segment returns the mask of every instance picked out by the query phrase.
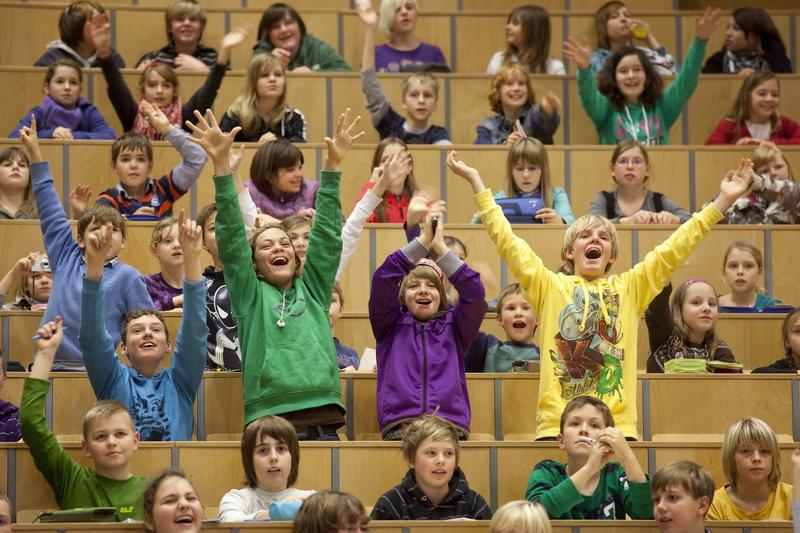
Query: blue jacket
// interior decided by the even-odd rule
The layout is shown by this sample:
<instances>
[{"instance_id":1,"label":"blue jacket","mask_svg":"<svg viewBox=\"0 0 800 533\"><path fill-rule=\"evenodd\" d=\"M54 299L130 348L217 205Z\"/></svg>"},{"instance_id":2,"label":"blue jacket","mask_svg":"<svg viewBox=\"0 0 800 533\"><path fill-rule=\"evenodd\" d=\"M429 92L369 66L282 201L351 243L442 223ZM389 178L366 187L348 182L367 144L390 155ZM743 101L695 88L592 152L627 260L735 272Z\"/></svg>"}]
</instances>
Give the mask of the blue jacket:
<instances>
[{"instance_id":1,"label":"blue jacket","mask_svg":"<svg viewBox=\"0 0 800 533\"><path fill-rule=\"evenodd\" d=\"M79 339L91 385L98 400L115 399L128 408L143 441L191 441L194 422L194 404L197 391L201 383L206 359L205 343L208 332L205 320L205 283L184 281L184 305L181 326L175 342L175 350L169 368L159 371L152 377L144 376L132 367L121 364L115 352L116 343L108 333L103 316L105 312L105 291L102 285L103 280L83 278L82 319Z\"/></svg>"},{"instance_id":2,"label":"blue jacket","mask_svg":"<svg viewBox=\"0 0 800 533\"><path fill-rule=\"evenodd\" d=\"M487 307L484 290L479 275L450 252L439 259L438 264L460 295L458 304L424 322L417 321L400 303L398 296L399 286L404 276L413 269L418 259L427 256L427 251L416 239L390 256L374 273L369 303L370 322L377 342L377 414L382 433L403 420L434 412L439 407L438 414L468 432L470 425L471 414L464 367L464 357L481 325Z\"/></svg>"},{"instance_id":3,"label":"blue jacket","mask_svg":"<svg viewBox=\"0 0 800 533\"><path fill-rule=\"evenodd\" d=\"M548 115L544 114L538 104L522 109L518 118L527 136L536 138L544 144L554 144L553 136L560 123L560 116L558 112ZM514 122L509 121L501 112L481 121L477 127L477 138L474 144L505 144L508 137L513 131Z\"/></svg>"},{"instance_id":4,"label":"blue jacket","mask_svg":"<svg viewBox=\"0 0 800 533\"><path fill-rule=\"evenodd\" d=\"M83 279L86 269L84 253L75 240L65 212L56 193L48 162L31 164L30 171L46 251L49 258L53 275L53 284L50 299L41 324L54 320L57 315L62 316L67 329L55 357L54 369L84 371L83 359L78 344L78 335L81 319L81 296ZM115 345L119 342L121 327L128 312L138 308L154 308L143 278L136 269L115 259L106 262L104 279L107 291L116 296L107 302L104 313L107 328Z\"/></svg>"},{"instance_id":5,"label":"blue jacket","mask_svg":"<svg viewBox=\"0 0 800 533\"><path fill-rule=\"evenodd\" d=\"M96 107L87 100L81 97L78 101L76 105L80 109L82 117L78 127L72 130L73 138L78 139L109 140L115 140L116 136L113 130L106 122ZM22 117L17 126L9 135L10 138L19 138L22 127L31 125L30 115L35 114L37 125L40 126L44 123L44 111L41 105L33 108ZM44 129L38 126L37 133L38 137L44 139L52 138L54 129Z\"/></svg>"}]
</instances>

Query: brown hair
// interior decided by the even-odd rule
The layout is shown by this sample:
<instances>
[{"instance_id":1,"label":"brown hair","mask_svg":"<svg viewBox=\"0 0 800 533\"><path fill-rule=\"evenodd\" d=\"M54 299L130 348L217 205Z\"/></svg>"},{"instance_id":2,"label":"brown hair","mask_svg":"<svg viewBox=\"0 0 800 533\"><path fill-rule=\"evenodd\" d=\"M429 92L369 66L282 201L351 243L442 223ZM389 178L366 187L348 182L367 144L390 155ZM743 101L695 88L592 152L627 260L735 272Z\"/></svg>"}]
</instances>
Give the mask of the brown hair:
<instances>
[{"instance_id":1,"label":"brown hair","mask_svg":"<svg viewBox=\"0 0 800 533\"><path fill-rule=\"evenodd\" d=\"M438 442L448 442L454 445L456 461L456 465L458 465L460 449L459 438L459 430L452 422L434 414L425 414L411 421L403 430L402 450L403 456L408 462L414 462L417 451L422 443L427 439L430 438Z\"/></svg>"},{"instance_id":2,"label":"brown hair","mask_svg":"<svg viewBox=\"0 0 800 533\"><path fill-rule=\"evenodd\" d=\"M334 533L343 527L358 526L364 529L370 520L362 503L354 496L348 493L324 490L312 495L305 500L294 520L292 528L292 533Z\"/></svg>"},{"instance_id":3,"label":"brown hair","mask_svg":"<svg viewBox=\"0 0 800 533\"><path fill-rule=\"evenodd\" d=\"M139 87L140 97L144 97L146 84L148 75L153 72L160 76L168 83L172 85L174 90L173 95L173 100L178 96L179 79L175 70L170 66L162 62L154 61L148 64L142 71L139 80L138 89Z\"/></svg>"},{"instance_id":4,"label":"brown hair","mask_svg":"<svg viewBox=\"0 0 800 533\"><path fill-rule=\"evenodd\" d=\"M507 64L500 67L491 80L491 89L488 98L492 111L499 113L503 112L501 100L501 86L515 79L520 78L524 80L527 88L527 99L524 105L529 105L537 100L531 84L531 79L529 74L523 67L518 64Z\"/></svg>"},{"instance_id":5,"label":"brown hair","mask_svg":"<svg viewBox=\"0 0 800 533\"><path fill-rule=\"evenodd\" d=\"M704 283L710 286L716 298L716 291L710 282L700 279L695 279L691 278L681 283L673 295L670 304L670 312L674 330L680 337L684 343L689 341L690 333L682 314L682 307L685 301L689 286L699 283ZM715 327L705 334L703 345L709 350L709 357L711 357L719 343L719 341L715 332Z\"/></svg>"},{"instance_id":6,"label":"brown hair","mask_svg":"<svg viewBox=\"0 0 800 533\"><path fill-rule=\"evenodd\" d=\"M637 140L631 139L627 139L618 143L613 151L611 159L612 179L616 184L616 180L613 176L613 169L621 155L626 152L635 148L639 149L648 168L650 167L650 160L649 155L644 145ZM647 181L650 177L648 173L644 180Z\"/></svg>"},{"instance_id":7,"label":"brown hair","mask_svg":"<svg viewBox=\"0 0 800 533\"><path fill-rule=\"evenodd\" d=\"M126 238L126 228L125 221L120 212L110 206L103 204L94 204L80 217L77 223L77 233L81 241L84 239L84 234L87 229L93 220L97 223L103 225L108 223L112 223L113 227L121 232L123 238Z\"/></svg>"},{"instance_id":8,"label":"brown hair","mask_svg":"<svg viewBox=\"0 0 800 533\"><path fill-rule=\"evenodd\" d=\"M381 159L387 147L391 145L401 145L408 152L407 144L398 137L386 137L377 144L372 158L371 169L372 170L381 165ZM403 189L403 193L407 195L410 200L416 191L417 187L412 170L406 177ZM388 222L385 207L385 202L381 202L374 210L379 222ZM387 190L384 194L384 198L391 193Z\"/></svg>"},{"instance_id":9,"label":"brown hair","mask_svg":"<svg viewBox=\"0 0 800 533\"><path fill-rule=\"evenodd\" d=\"M306 26L300 14L291 6L284 3L273 3L264 12L258 26L258 39L267 43L271 46L274 46L269 40L269 34L273 26L274 26L287 16L297 23L300 31L301 39L306 35Z\"/></svg>"},{"instance_id":10,"label":"brown hair","mask_svg":"<svg viewBox=\"0 0 800 533\"><path fill-rule=\"evenodd\" d=\"M165 237L164 232L165 228L171 230L173 225L178 225L178 220L170 215L159 220L154 226L152 231L149 245L151 252L154 253L158 245ZM176 232L180 233L180 228L178 227Z\"/></svg>"},{"instance_id":11,"label":"brown hair","mask_svg":"<svg viewBox=\"0 0 800 533\"><path fill-rule=\"evenodd\" d=\"M590 405L595 407L601 413L603 421L606 427L615 427L615 423L610 409L603 401L597 398L583 395L573 398L565 407L560 418L560 433L563 433L565 424L570 413L586 405Z\"/></svg>"},{"instance_id":12,"label":"brown hair","mask_svg":"<svg viewBox=\"0 0 800 533\"><path fill-rule=\"evenodd\" d=\"M511 283L502 289L497 299L497 304L496 308L499 315L503 305L503 300L509 296L518 294L524 296L524 294L519 283Z\"/></svg>"},{"instance_id":13,"label":"brown hair","mask_svg":"<svg viewBox=\"0 0 800 533\"><path fill-rule=\"evenodd\" d=\"M661 77L656 71L652 63L641 49L630 46L626 46L614 52L606 63L605 67L597 76L597 88L603 95L607 97L612 107L618 111L623 109L626 104L626 99L618 87L616 79L616 69L621 60L628 56L634 55L638 57L645 74L644 89L638 100L647 108L653 108L658 102L662 94L664 83Z\"/></svg>"},{"instance_id":14,"label":"brown hair","mask_svg":"<svg viewBox=\"0 0 800 533\"><path fill-rule=\"evenodd\" d=\"M447 310L447 297L443 282L436 272L430 266L421 265L417 265L402 279L399 290L398 295L401 306L405 307L405 295L408 285L412 280L423 279L433 282L440 297L438 311L441 312Z\"/></svg>"},{"instance_id":15,"label":"brown hair","mask_svg":"<svg viewBox=\"0 0 800 533\"><path fill-rule=\"evenodd\" d=\"M171 26L174 20L186 16L195 17L200 21L201 27L198 42L202 39L202 35L206 25L206 15L202 7L198 4L196 0L176 0L165 10L165 22L167 38L170 43L174 43Z\"/></svg>"},{"instance_id":16,"label":"brown hair","mask_svg":"<svg viewBox=\"0 0 800 533\"><path fill-rule=\"evenodd\" d=\"M464 250L465 260L468 255L468 251L466 246L460 238L450 235L446 235L442 238L449 249L456 245L460 246Z\"/></svg>"},{"instance_id":17,"label":"brown hair","mask_svg":"<svg viewBox=\"0 0 800 533\"><path fill-rule=\"evenodd\" d=\"M539 140L533 137L522 137L515 142L510 148L507 156L506 167L508 180L507 182L506 193L509 198L520 196L520 192L517 188L513 176L513 170L516 165L520 163L537 165L541 170L541 174L540 183L538 189L541 195L543 205L552 207L552 191L550 185L550 172L549 161L547 151L543 143Z\"/></svg>"},{"instance_id":18,"label":"brown hair","mask_svg":"<svg viewBox=\"0 0 800 533\"><path fill-rule=\"evenodd\" d=\"M281 225L285 230L288 233L297 227L305 225L312 227L312 221L307 217L303 215L293 215L288 217L281 221Z\"/></svg>"},{"instance_id":19,"label":"brown hair","mask_svg":"<svg viewBox=\"0 0 800 533\"><path fill-rule=\"evenodd\" d=\"M735 422L727 428L722 447L722 464L726 477L735 490L737 483L737 470L735 456L738 450L743 446L764 447L772 457L772 468L768 475L769 490L775 490L782 474L781 458L776 435L770 426L761 419L754 417L746 417Z\"/></svg>"},{"instance_id":20,"label":"brown hair","mask_svg":"<svg viewBox=\"0 0 800 533\"><path fill-rule=\"evenodd\" d=\"M112 165L115 164L120 154L125 151L135 152L136 151L142 151L146 156L148 161L153 161L153 152L152 145L148 137L142 134L132 132L128 132L117 138L112 145L111 154L111 159Z\"/></svg>"},{"instance_id":21,"label":"brown hair","mask_svg":"<svg viewBox=\"0 0 800 533\"><path fill-rule=\"evenodd\" d=\"M736 139L740 138L739 133L739 128L744 122L750 118L752 102L752 94L761 84L774 79L780 88L780 84L776 75L770 71L756 70L743 80L736 98L732 107L726 119L733 123L730 127L736 131ZM770 117L770 133L775 132L781 129L781 121L779 112L776 109Z\"/></svg>"},{"instance_id":22,"label":"brown hair","mask_svg":"<svg viewBox=\"0 0 800 533\"><path fill-rule=\"evenodd\" d=\"M206 242L206 225L210 218L217 213L216 204L212 202L202 208L198 214L197 219L197 224L200 226L202 234L204 245Z\"/></svg>"},{"instance_id":23,"label":"brown hair","mask_svg":"<svg viewBox=\"0 0 800 533\"><path fill-rule=\"evenodd\" d=\"M606 3L599 7L595 13L594 18L594 26L597 39L597 48L607 49L611 50L611 45L608 33L608 22L617 11L628 7L622 2L614 0Z\"/></svg>"},{"instance_id":24,"label":"brown hair","mask_svg":"<svg viewBox=\"0 0 800 533\"><path fill-rule=\"evenodd\" d=\"M159 488L164 481L170 478L175 477L183 479L192 484L181 469L166 469L150 481L144 490L142 496L142 504L146 531L153 531L146 523L152 522L155 505L155 497Z\"/></svg>"},{"instance_id":25,"label":"brown hair","mask_svg":"<svg viewBox=\"0 0 800 533\"><path fill-rule=\"evenodd\" d=\"M732 17L735 23L743 32L746 38L753 37L756 43L761 45L765 49L769 49L771 44L777 44L779 49L785 54L786 47L778 30L768 13L763 8L757 7L742 7L735 9L732 13ZM727 50L723 43L722 51Z\"/></svg>"},{"instance_id":26,"label":"brown hair","mask_svg":"<svg viewBox=\"0 0 800 533\"><path fill-rule=\"evenodd\" d=\"M137 431L129 411L123 404L115 400L102 400L97 402L91 407L87 411L84 416L82 427L83 437L86 441L89 437L89 432L91 424L95 419L109 417L120 412L124 412L128 417L132 429L134 433Z\"/></svg>"},{"instance_id":27,"label":"brown hair","mask_svg":"<svg viewBox=\"0 0 800 533\"><path fill-rule=\"evenodd\" d=\"M279 170L292 167L298 163L304 164L304 154L291 142L282 139L278 139L260 146L253 158L250 169L250 179L259 191L267 195L279 195L280 191L275 188L274 183Z\"/></svg>"},{"instance_id":28,"label":"brown hair","mask_svg":"<svg viewBox=\"0 0 800 533\"><path fill-rule=\"evenodd\" d=\"M83 40L84 28L87 22L91 17L94 10L103 15L105 11L101 4L91 1L82 0L72 3L63 10L60 16L58 23L60 38L63 42L74 49Z\"/></svg>"},{"instance_id":29,"label":"brown hair","mask_svg":"<svg viewBox=\"0 0 800 533\"><path fill-rule=\"evenodd\" d=\"M656 472L652 479L652 494L668 491L671 487L680 487L696 500L704 497L708 497L708 506L710 507L715 491L715 483L708 471L694 462L684 460L670 463Z\"/></svg>"},{"instance_id":30,"label":"brown hair","mask_svg":"<svg viewBox=\"0 0 800 533\"><path fill-rule=\"evenodd\" d=\"M344 307L345 300L344 296L344 292L338 280L334 281L333 288L333 292L338 296L339 300L340 308L343 309Z\"/></svg>"},{"instance_id":31,"label":"brown hair","mask_svg":"<svg viewBox=\"0 0 800 533\"><path fill-rule=\"evenodd\" d=\"M154 316L163 324L167 343L170 341L170 337L168 327L162 314L158 311L154 309L144 308L138 308L140 309L135 309L127 314L121 330L121 342L125 345L127 338L127 333L130 322L144 316Z\"/></svg>"},{"instance_id":32,"label":"brown hair","mask_svg":"<svg viewBox=\"0 0 800 533\"><path fill-rule=\"evenodd\" d=\"M291 468L287 483L287 487L293 486L297 479L299 473L300 451L297 434L292 424L282 417L270 415L266 415L254 420L246 426L241 440L241 458L246 477L247 487L258 488L257 476L253 463L253 454L266 435L288 446L291 458Z\"/></svg>"},{"instance_id":33,"label":"brown hair","mask_svg":"<svg viewBox=\"0 0 800 533\"><path fill-rule=\"evenodd\" d=\"M785 317L782 323L781 330L781 335L787 361L792 368L798 369L797 358L800 358L800 354L794 354L790 345L789 339L791 332L791 330L800 315L800 308L793 308Z\"/></svg>"},{"instance_id":34,"label":"brown hair","mask_svg":"<svg viewBox=\"0 0 800 533\"><path fill-rule=\"evenodd\" d=\"M506 23L518 20L521 27L523 43L519 47L509 44L503 54L504 63L510 61L515 54L520 63L531 73L546 73L546 62L549 56L551 29L549 14L546 9L533 5L523 5L514 8L509 14Z\"/></svg>"},{"instance_id":35,"label":"brown hair","mask_svg":"<svg viewBox=\"0 0 800 533\"><path fill-rule=\"evenodd\" d=\"M24 201L20 211L23 219L34 219L39 217L32 189L32 182L30 174L30 159L26 151L16 146L9 146L0 153L0 164L13 160L15 158L21 159L24 163L28 170L28 183L25 190L24 197Z\"/></svg>"},{"instance_id":36,"label":"brown hair","mask_svg":"<svg viewBox=\"0 0 800 533\"><path fill-rule=\"evenodd\" d=\"M73 69L77 72L79 84L82 84L82 70L81 65L74 60L69 58L60 58L49 64L45 77L44 82L45 85L49 84L55 74L57 67L62 66L68 67Z\"/></svg>"},{"instance_id":37,"label":"brown hair","mask_svg":"<svg viewBox=\"0 0 800 533\"><path fill-rule=\"evenodd\" d=\"M251 259L253 262L253 267L259 280L263 278L255 262L255 249L258 237L264 232L269 229L276 228L284 232L291 243L291 238L281 224L267 224L258 228L254 228L251 236L249 242L251 249ZM302 264L299 256L295 252L294 256L295 262L295 269L294 278L299 277L302 271ZM292 248L294 249L293 243Z\"/></svg>"}]
</instances>

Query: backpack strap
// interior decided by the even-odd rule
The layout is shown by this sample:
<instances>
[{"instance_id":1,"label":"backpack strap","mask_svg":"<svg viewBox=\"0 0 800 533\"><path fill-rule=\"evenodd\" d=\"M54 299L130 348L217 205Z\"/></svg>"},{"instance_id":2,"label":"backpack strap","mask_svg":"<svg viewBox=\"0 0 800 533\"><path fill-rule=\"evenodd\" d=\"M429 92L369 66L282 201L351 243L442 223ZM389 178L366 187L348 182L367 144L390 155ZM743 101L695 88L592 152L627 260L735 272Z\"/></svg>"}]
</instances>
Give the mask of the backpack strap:
<instances>
[{"instance_id":1,"label":"backpack strap","mask_svg":"<svg viewBox=\"0 0 800 533\"><path fill-rule=\"evenodd\" d=\"M614 218L615 214L615 210L614 199L613 193L609 191L601 191L605 199L606 203L606 216L609 220Z\"/></svg>"},{"instance_id":2,"label":"backpack strap","mask_svg":"<svg viewBox=\"0 0 800 533\"><path fill-rule=\"evenodd\" d=\"M654 192L653 193L653 199L655 211L657 213L663 211L663 199L664 195L662 193Z\"/></svg>"}]
</instances>

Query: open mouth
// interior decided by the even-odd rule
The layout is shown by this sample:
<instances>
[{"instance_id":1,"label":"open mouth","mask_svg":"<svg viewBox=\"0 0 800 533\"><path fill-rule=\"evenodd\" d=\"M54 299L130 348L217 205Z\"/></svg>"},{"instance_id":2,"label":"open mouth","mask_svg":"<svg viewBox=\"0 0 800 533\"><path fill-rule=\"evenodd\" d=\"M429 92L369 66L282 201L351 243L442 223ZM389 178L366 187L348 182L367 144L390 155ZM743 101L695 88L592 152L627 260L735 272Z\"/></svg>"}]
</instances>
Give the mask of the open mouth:
<instances>
[{"instance_id":1,"label":"open mouth","mask_svg":"<svg viewBox=\"0 0 800 533\"><path fill-rule=\"evenodd\" d=\"M525 329L527 325L525 321L523 320L517 320L512 323L512 327L516 329Z\"/></svg>"},{"instance_id":2,"label":"open mouth","mask_svg":"<svg viewBox=\"0 0 800 533\"><path fill-rule=\"evenodd\" d=\"M592 260L600 258L602 254L602 250L599 247L593 246L586 249L585 256L586 258Z\"/></svg>"},{"instance_id":3,"label":"open mouth","mask_svg":"<svg viewBox=\"0 0 800 533\"><path fill-rule=\"evenodd\" d=\"M190 525L194 523L194 517L190 515L185 515L179 517L174 520L174 523L179 524L186 525Z\"/></svg>"},{"instance_id":4,"label":"open mouth","mask_svg":"<svg viewBox=\"0 0 800 533\"><path fill-rule=\"evenodd\" d=\"M146 342L142 344L139 346L143 349L151 349L156 347L156 344L152 342Z\"/></svg>"},{"instance_id":5,"label":"open mouth","mask_svg":"<svg viewBox=\"0 0 800 533\"><path fill-rule=\"evenodd\" d=\"M418 299L414 302L418 305L423 306L431 305L432 301L431 299L427 299L423 298L422 299Z\"/></svg>"},{"instance_id":6,"label":"open mouth","mask_svg":"<svg viewBox=\"0 0 800 533\"><path fill-rule=\"evenodd\" d=\"M269 263L273 266L284 266L288 265L289 262L287 257L280 256L272 259L273 260Z\"/></svg>"}]
</instances>

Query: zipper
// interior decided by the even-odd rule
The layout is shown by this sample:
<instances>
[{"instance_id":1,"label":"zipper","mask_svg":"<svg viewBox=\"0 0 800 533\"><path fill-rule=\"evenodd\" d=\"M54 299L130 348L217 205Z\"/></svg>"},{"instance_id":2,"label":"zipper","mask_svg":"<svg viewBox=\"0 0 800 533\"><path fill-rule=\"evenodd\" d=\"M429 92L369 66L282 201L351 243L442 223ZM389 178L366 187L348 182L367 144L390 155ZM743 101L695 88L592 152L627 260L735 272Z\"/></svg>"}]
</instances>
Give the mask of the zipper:
<instances>
[{"instance_id":1,"label":"zipper","mask_svg":"<svg viewBox=\"0 0 800 533\"><path fill-rule=\"evenodd\" d=\"M426 414L428 399L427 401L428 381L428 372L427 353L425 335L425 325L420 323L420 330L422 347L423 361L423 385L422 408L422 415Z\"/></svg>"}]
</instances>

